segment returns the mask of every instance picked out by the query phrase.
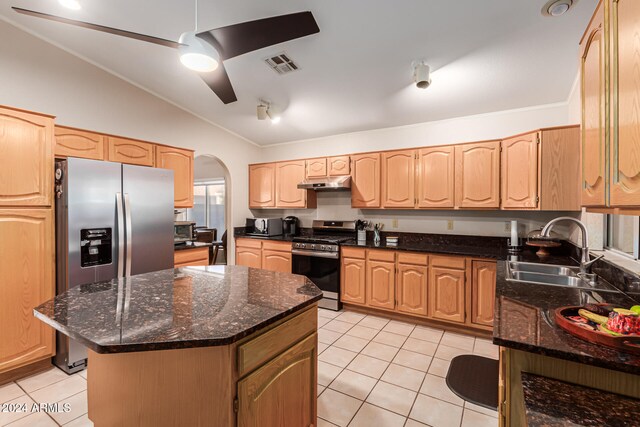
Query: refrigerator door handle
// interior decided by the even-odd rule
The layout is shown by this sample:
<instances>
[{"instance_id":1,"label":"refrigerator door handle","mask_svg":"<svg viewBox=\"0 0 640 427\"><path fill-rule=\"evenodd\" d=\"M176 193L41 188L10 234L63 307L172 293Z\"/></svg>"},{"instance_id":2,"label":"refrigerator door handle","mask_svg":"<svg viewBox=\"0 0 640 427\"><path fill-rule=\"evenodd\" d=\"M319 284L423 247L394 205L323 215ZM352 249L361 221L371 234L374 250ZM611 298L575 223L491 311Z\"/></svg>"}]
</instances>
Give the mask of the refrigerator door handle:
<instances>
[{"instance_id":1,"label":"refrigerator door handle","mask_svg":"<svg viewBox=\"0 0 640 427\"><path fill-rule=\"evenodd\" d=\"M116 217L118 233L118 251L117 274L117 278L121 278L124 277L124 268L125 246L125 232L124 215L123 208L122 193L118 192L116 195L117 219Z\"/></svg>"},{"instance_id":2,"label":"refrigerator door handle","mask_svg":"<svg viewBox=\"0 0 640 427\"><path fill-rule=\"evenodd\" d=\"M128 193L124 193L124 197L126 229L126 262L125 273L126 277L131 276L132 248L132 228L130 200Z\"/></svg>"}]
</instances>

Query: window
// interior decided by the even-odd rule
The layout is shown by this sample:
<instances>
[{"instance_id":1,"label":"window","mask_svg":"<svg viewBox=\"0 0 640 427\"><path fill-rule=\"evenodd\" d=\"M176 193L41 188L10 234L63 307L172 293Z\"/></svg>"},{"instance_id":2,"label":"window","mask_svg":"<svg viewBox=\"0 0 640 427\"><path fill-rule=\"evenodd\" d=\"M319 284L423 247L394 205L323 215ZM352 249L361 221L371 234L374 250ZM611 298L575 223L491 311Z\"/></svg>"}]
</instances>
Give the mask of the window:
<instances>
[{"instance_id":1,"label":"window","mask_svg":"<svg viewBox=\"0 0 640 427\"><path fill-rule=\"evenodd\" d=\"M605 249L612 251L618 254L626 256L635 259L639 259L640 251L639 252L640 242L640 216L616 215L608 214L605 218Z\"/></svg>"},{"instance_id":2,"label":"window","mask_svg":"<svg viewBox=\"0 0 640 427\"><path fill-rule=\"evenodd\" d=\"M208 182L196 183L194 186L194 207L187 209L187 220L194 221L197 227L214 228L218 230L218 234L217 238L220 239L225 229L225 180L217 180Z\"/></svg>"}]
</instances>

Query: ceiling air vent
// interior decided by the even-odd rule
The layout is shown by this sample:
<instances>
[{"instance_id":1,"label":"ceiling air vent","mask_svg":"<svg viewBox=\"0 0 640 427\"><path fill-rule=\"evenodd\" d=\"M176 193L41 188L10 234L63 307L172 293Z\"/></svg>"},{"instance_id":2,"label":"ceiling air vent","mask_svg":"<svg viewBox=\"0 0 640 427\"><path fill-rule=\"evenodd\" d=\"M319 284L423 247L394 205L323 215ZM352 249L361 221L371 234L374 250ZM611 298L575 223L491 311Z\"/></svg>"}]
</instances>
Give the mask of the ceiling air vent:
<instances>
[{"instance_id":1,"label":"ceiling air vent","mask_svg":"<svg viewBox=\"0 0 640 427\"><path fill-rule=\"evenodd\" d=\"M295 71L299 69L298 65L294 63L292 59L290 59L286 53L282 52L272 57L266 58L265 61L269 67L279 74L284 74L289 73Z\"/></svg>"}]
</instances>

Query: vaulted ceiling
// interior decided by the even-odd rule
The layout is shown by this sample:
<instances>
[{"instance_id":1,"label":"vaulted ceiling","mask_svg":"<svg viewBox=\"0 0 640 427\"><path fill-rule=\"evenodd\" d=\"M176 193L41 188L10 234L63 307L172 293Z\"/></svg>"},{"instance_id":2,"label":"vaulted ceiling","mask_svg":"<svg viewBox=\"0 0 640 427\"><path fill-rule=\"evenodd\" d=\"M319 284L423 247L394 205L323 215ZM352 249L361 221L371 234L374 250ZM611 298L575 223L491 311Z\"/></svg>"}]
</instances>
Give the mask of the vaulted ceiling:
<instances>
[{"instance_id":1,"label":"vaulted ceiling","mask_svg":"<svg viewBox=\"0 0 640 427\"><path fill-rule=\"evenodd\" d=\"M198 75L181 66L176 50L17 14L9 7L16 6L178 41L181 33L194 28L194 3L183 0L80 0L83 7L79 12L66 9L53 0L1 0L0 13L4 18L194 113L262 145L362 130L387 127L566 101L578 71L578 43L596 5L597 0L581 0L565 15L553 18L543 17L540 12L545 0L396 0L200 0L198 15L198 29L204 30L271 16L309 10L313 12L321 33L266 48L224 62L238 98L236 103L225 105L211 92ZM433 85L425 91L413 87L411 61L423 58L432 68ZM285 51L301 68L290 74L278 75L263 62L264 58ZM256 106L260 98L268 99L283 110L283 119L278 125L256 120Z\"/></svg>"}]
</instances>

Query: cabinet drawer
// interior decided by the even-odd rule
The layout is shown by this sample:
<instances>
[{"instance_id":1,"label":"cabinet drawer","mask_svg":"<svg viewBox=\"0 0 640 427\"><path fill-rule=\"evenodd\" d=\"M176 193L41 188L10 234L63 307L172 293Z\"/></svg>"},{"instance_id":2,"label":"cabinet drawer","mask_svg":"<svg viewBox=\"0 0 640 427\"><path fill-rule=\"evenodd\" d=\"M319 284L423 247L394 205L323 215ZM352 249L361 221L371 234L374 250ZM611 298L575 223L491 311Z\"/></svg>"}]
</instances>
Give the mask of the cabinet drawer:
<instances>
[{"instance_id":1,"label":"cabinet drawer","mask_svg":"<svg viewBox=\"0 0 640 427\"><path fill-rule=\"evenodd\" d=\"M387 250L369 250L367 256L368 260L376 261L395 262L395 251Z\"/></svg>"},{"instance_id":2,"label":"cabinet drawer","mask_svg":"<svg viewBox=\"0 0 640 427\"><path fill-rule=\"evenodd\" d=\"M275 241L271 241L267 240L262 242L262 247L264 250L285 251L290 252L292 248L292 246L290 242Z\"/></svg>"},{"instance_id":3,"label":"cabinet drawer","mask_svg":"<svg viewBox=\"0 0 640 427\"><path fill-rule=\"evenodd\" d=\"M466 265L466 259L463 257L438 256L431 256L431 265L437 267L442 267L456 269L465 269Z\"/></svg>"},{"instance_id":4,"label":"cabinet drawer","mask_svg":"<svg viewBox=\"0 0 640 427\"><path fill-rule=\"evenodd\" d=\"M328 160L328 175L331 176L350 175L350 156L337 156L335 157L330 157Z\"/></svg>"},{"instance_id":5,"label":"cabinet drawer","mask_svg":"<svg viewBox=\"0 0 640 427\"><path fill-rule=\"evenodd\" d=\"M263 246L262 245L263 241L262 240L246 238L239 238L237 239L236 240L236 246L239 247L243 247L259 249Z\"/></svg>"},{"instance_id":6,"label":"cabinet drawer","mask_svg":"<svg viewBox=\"0 0 640 427\"><path fill-rule=\"evenodd\" d=\"M428 265L428 254L424 253L397 252L397 260L399 264L410 264L424 266Z\"/></svg>"},{"instance_id":7,"label":"cabinet drawer","mask_svg":"<svg viewBox=\"0 0 640 427\"><path fill-rule=\"evenodd\" d=\"M309 334L316 331L317 327L317 308L314 307L270 330L265 333L238 346L238 370L239 378L255 369L285 350L293 346L293 344Z\"/></svg>"},{"instance_id":8,"label":"cabinet drawer","mask_svg":"<svg viewBox=\"0 0 640 427\"><path fill-rule=\"evenodd\" d=\"M365 259L366 251L366 250L362 248L346 247L342 247L341 249L343 258L344 257L360 259Z\"/></svg>"},{"instance_id":9,"label":"cabinet drawer","mask_svg":"<svg viewBox=\"0 0 640 427\"><path fill-rule=\"evenodd\" d=\"M202 248L187 249L175 251L174 256L174 267L195 266L205 266L209 264L209 247L200 247Z\"/></svg>"},{"instance_id":10,"label":"cabinet drawer","mask_svg":"<svg viewBox=\"0 0 640 427\"><path fill-rule=\"evenodd\" d=\"M150 143L122 138L112 137L108 137L108 161L145 166L154 166L154 145Z\"/></svg>"}]
</instances>

